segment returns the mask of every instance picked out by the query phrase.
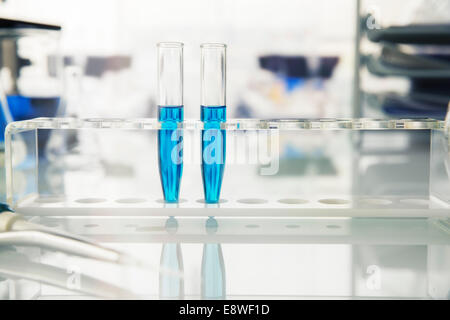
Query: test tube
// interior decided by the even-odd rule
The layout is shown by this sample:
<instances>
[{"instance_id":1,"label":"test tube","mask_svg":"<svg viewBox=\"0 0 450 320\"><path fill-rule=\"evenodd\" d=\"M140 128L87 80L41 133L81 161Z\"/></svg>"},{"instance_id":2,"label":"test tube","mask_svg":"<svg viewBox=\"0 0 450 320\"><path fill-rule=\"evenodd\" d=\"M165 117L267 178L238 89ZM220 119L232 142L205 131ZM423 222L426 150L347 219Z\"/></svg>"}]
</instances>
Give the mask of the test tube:
<instances>
[{"instance_id":1,"label":"test tube","mask_svg":"<svg viewBox=\"0 0 450 320\"><path fill-rule=\"evenodd\" d=\"M183 134L182 130L178 128L178 124L184 120L183 99L183 44L174 42L165 42L157 44L158 52L158 119L161 124L161 128L158 133L158 143L159 169L162 188L165 201L169 203L178 202L180 186L183 168Z\"/></svg>"},{"instance_id":2,"label":"test tube","mask_svg":"<svg viewBox=\"0 0 450 320\"><path fill-rule=\"evenodd\" d=\"M202 131L202 174L205 202L208 203L219 203L222 183L225 165L226 141L226 134L225 130L221 130L221 123L226 122L226 44L221 44L208 43L201 45L201 119L204 127Z\"/></svg>"}]
</instances>

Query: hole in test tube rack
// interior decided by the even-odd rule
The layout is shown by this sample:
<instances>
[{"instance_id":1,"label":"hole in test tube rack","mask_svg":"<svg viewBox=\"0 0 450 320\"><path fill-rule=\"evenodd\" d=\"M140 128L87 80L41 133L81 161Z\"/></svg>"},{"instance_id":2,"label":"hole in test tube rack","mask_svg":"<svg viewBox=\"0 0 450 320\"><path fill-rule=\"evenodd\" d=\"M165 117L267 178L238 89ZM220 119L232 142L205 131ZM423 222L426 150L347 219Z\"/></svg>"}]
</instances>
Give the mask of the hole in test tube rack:
<instances>
[{"instance_id":1,"label":"hole in test tube rack","mask_svg":"<svg viewBox=\"0 0 450 320\"><path fill-rule=\"evenodd\" d=\"M331 229L339 229L342 227L338 225L333 225L335 224L331 225L327 225L326 228Z\"/></svg>"},{"instance_id":2,"label":"hole in test tube rack","mask_svg":"<svg viewBox=\"0 0 450 320\"><path fill-rule=\"evenodd\" d=\"M249 224L245 226L246 228L253 229L259 228L261 226L254 224Z\"/></svg>"},{"instance_id":3,"label":"hole in test tube rack","mask_svg":"<svg viewBox=\"0 0 450 320\"><path fill-rule=\"evenodd\" d=\"M86 204L90 204L97 203L106 202L106 199L102 198L83 198L81 199L77 199L76 202Z\"/></svg>"},{"instance_id":4,"label":"hole in test tube rack","mask_svg":"<svg viewBox=\"0 0 450 320\"><path fill-rule=\"evenodd\" d=\"M267 203L268 201L264 199L252 198L249 198L245 199L240 199L236 201L243 204L260 204Z\"/></svg>"},{"instance_id":5,"label":"hole in test tube rack","mask_svg":"<svg viewBox=\"0 0 450 320\"><path fill-rule=\"evenodd\" d=\"M282 199L278 200L279 203L288 204L293 204L291 205L300 204L305 204L309 202L308 200L296 198L285 198L287 199Z\"/></svg>"},{"instance_id":6,"label":"hole in test tube rack","mask_svg":"<svg viewBox=\"0 0 450 320\"><path fill-rule=\"evenodd\" d=\"M290 224L285 226L287 227L285 228L292 229L296 229L300 228L300 225L296 224Z\"/></svg>"},{"instance_id":7,"label":"hole in test tube rack","mask_svg":"<svg viewBox=\"0 0 450 320\"><path fill-rule=\"evenodd\" d=\"M331 199L321 199L317 202L324 204L333 205L341 205L350 203L350 201L345 199L333 199L329 198Z\"/></svg>"}]
</instances>

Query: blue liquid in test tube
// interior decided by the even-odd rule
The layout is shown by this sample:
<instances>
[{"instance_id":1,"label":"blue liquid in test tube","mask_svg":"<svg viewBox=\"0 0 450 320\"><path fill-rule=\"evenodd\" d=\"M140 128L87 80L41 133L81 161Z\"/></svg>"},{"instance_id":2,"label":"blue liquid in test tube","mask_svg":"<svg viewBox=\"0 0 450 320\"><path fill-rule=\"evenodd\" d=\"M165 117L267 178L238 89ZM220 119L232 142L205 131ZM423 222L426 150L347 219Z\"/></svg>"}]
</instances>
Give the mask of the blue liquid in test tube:
<instances>
[{"instance_id":1,"label":"blue liquid in test tube","mask_svg":"<svg viewBox=\"0 0 450 320\"><path fill-rule=\"evenodd\" d=\"M225 101L226 87L226 46L223 44L202 44L201 49L201 119L204 126L202 133L202 174L205 203L219 203L225 166L226 154L226 131L221 129L221 124L226 122L226 105Z\"/></svg>"},{"instance_id":2,"label":"blue liquid in test tube","mask_svg":"<svg viewBox=\"0 0 450 320\"><path fill-rule=\"evenodd\" d=\"M201 119L204 123L204 130L202 130L202 152L203 156L202 163L202 172L205 201L207 203L218 203L219 201L225 165L226 153L226 134L225 130L220 130L221 123L226 121L226 106L221 106L215 107L211 106L209 107L201 106Z\"/></svg>"},{"instance_id":3,"label":"blue liquid in test tube","mask_svg":"<svg viewBox=\"0 0 450 320\"><path fill-rule=\"evenodd\" d=\"M165 202L172 203L178 202L183 168L183 131L177 126L184 120L183 99L183 43L158 43L158 78L159 100L158 120L161 124L161 128L158 133L158 160L161 183Z\"/></svg>"},{"instance_id":4,"label":"blue liquid in test tube","mask_svg":"<svg viewBox=\"0 0 450 320\"><path fill-rule=\"evenodd\" d=\"M183 166L183 138L181 130L177 128L179 122L183 121L183 106L169 107L161 107L160 105L158 118L161 123L161 128L158 133L158 141L159 163L160 175L165 201L170 203L173 202L178 202Z\"/></svg>"}]
</instances>

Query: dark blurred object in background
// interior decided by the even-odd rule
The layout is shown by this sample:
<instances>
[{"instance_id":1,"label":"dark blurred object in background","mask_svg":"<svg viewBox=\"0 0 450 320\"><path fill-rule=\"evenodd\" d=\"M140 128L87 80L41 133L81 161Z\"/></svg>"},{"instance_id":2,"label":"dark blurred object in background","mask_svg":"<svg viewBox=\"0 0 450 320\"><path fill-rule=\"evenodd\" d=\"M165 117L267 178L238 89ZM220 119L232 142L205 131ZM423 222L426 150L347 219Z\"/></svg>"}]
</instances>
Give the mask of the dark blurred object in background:
<instances>
[{"instance_id":1,"label":"dark blurred object in background","mask_svg":"<svg viewBox=\"0 0 450 320\"><path fill-rule=\"evenodd\" d=\"M4 131L7 124L12 121L17 121L40 117L55 117L60 111L60 106L62 90L61 68L63 62L58 60L59 38L60 26L19 20L5 19L0 19L0 69L1 73L0 96L1 113L0 118L0 142L4 142ZM44 134L40 138L46 140L49 138ZM45 147L45 141L41 141L40 146Z\"/></svg>"},{"instance_id":2,"label":"dark blurred object in background","mask_svg":"<svg viewBox=\"0 0 450 320\"><path fill-rule=\"evenodd\" d=\"M440 119L444 119L447 112L450 99L450 56L448 49L450 42L450 24L414 24L399 26L368 28L367 20L371 16L367 16L362 24L369 40L382 46L380 55L371 54L362 59L372 75L379 77L396 77L408 79L410 83L408 94L392 92L390 88L386 88L386 92L378 93L365 93L370 106L378 109L388 116L397 118L420 117L426 117Z\"/></svg>"},{"instance_id":3,"label":"dark blurred object in background","mask_svg":"<svg viewBox=\"0 0 450 320\"><path fill-rule=\"evenodd\" d=\"M259 64L261 68L282 76L290 78L305 78L316 77L328 79L332 76L333 71L339 60L339 57L319 57L319 61L317 70L313 70L313 68L308 65L308 61L309 57L303 56L293 56L271 55L259 57Z\"/></svg>"}]
</instances>

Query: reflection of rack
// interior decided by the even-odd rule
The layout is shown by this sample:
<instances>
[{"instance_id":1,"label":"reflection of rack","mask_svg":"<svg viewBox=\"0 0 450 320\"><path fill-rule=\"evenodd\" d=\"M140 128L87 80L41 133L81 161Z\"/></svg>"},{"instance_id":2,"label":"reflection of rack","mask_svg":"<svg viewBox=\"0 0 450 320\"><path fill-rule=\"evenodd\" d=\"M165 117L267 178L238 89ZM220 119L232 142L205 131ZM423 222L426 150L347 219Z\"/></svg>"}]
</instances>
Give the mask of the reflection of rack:
<instances>
[{"instance_id":1,"label":"reflection of rack","mask_svg":"<svg viewBox=\"0 0 450 320\"><path fill-rule=\"evenodd\" d=\"M213 233L206 230L205 225L207 218L176 218L178 225L176 232L166 229L167 218L147 217L120 218L114 217L80 217L75 219L60 217L41 217L39 222L57 229L63 227L70 232L88 237L102 243L113 242L136 243L240 243L258 243L323 244L410 245L447 245L450 237L445 233L450 231L450 226L438 220L416 219L337 219L329 218L325 219L301 218L270 219L258 218L217 218L217 228Z\"/></svg>"}]
</instances>

